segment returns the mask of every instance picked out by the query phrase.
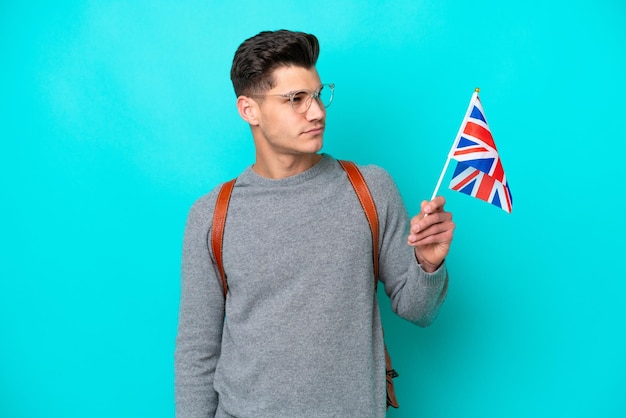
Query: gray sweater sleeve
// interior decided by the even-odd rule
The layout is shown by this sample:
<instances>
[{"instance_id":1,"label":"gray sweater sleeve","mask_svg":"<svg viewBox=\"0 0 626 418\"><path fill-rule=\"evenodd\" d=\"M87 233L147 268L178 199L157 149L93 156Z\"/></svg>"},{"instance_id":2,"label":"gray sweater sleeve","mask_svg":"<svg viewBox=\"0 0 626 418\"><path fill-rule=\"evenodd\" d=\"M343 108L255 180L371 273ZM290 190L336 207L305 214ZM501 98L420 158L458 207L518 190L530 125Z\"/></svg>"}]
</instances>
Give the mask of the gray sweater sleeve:
<instances>
[{"instance_id":1,"label":"gray sweater sleeve","mask_svg":"<svg viewBox=\"0 0 626 418\"><path fill-rule=\"evenodd\" d=\"M218 403L218 397L213 387L215 371L220 352L224 313L224 303L220 280L209 253L207 234L212 216L216 193L212 193L196 201L188 215L184 237L181 276L181 298L179 310L179 321L175 355L175 383L176 415L180 418L189 418L214 416Z\"/></svg>"},{"instance_id":2,"label":"gray sweater sleeve","mask_svg":"<svg viewBox=\"0 0 626 418\"><path fill-rule=\"evenodd\" d=\"M362 170L374 197L379 215L380 225L380 279L384 284L386 294L390 297L392 309L401 317L413 323L423 327L429 325L436 317L438 311L446 296L448 276L445 263L436 272L430 273L425 272L418 263L414 253L414 249L406 244L409 231L409 217L402 199L395 183L386 171L376 166L364 166Z\"/></svg>"}]
</instances>

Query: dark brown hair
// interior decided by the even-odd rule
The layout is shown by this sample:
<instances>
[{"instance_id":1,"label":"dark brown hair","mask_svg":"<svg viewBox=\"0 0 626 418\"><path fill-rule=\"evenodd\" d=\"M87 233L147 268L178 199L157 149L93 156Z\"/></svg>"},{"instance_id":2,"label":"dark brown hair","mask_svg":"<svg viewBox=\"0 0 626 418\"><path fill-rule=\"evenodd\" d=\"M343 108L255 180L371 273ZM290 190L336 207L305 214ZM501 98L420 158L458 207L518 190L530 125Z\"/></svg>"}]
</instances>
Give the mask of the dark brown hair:
<instances>
[{"instance_id":1,"label":"dark brown hair","mask_svg":"<svg viewBox=\"0 0 626 418\"><path fill-rule=\"evenodd\" d=\"M233 60L230 74L234 89L237 96L244 95L261 94L275 86L271 75L275 69L284 66L298 66L309 69L315 66L319 55L319 44L317 39L314 35L301 32L296 32L284 30L264 31L246 40L238 47Z\"/></svg>"}]
</instances>

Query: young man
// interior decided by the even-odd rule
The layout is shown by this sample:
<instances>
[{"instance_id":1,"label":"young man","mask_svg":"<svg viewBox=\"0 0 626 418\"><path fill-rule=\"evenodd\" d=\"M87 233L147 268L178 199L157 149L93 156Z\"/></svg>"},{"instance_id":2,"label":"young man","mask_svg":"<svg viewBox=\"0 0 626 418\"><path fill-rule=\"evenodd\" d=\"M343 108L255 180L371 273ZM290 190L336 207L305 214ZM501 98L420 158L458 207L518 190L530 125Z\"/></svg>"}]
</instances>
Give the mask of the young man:
<instances>
[{"instance_id":1,"label":"young man","mask_svg":"<svg viewBox=\"0 0 626 418\"><path fill-rule=\"evenodd\" d=\"M256 161L237 178L230 201L223 239L223 265L229 280L226 298L210 242L212 218L219 187L197 201L190 210L185 231L182 265L182 289L176 352L176 407L178 417L384 417L386 413L385 361L382 328L375 290L370 226L345 171L332 156L321 154L327 107L331 103L334 85L322 83L315 66L319 51L318 41L313 35L289 31L263 32L245 41L235 53L231 73L240 115L250 125L256 149ZM455 228L450 214L444 211L443 197L422 203L421 212L410 221L392 178L377 166L359 166L376 204L379 220L379 277L397 315L424 327L433 320L445 296L448 278L444 263Z\"/></svg>"}]
</instances>

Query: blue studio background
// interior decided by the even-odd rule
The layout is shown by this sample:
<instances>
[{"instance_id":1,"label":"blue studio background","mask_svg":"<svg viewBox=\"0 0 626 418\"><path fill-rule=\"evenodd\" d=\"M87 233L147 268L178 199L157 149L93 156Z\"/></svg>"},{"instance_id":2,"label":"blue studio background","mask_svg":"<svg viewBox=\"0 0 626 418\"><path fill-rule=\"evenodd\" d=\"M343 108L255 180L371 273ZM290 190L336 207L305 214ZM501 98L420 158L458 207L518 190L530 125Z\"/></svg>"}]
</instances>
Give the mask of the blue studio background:
<instances>
[{"instance_id":1,"label":"blue studio background","mask_svg":"<svg viewBox=\"0 0 626 418\"><path fill-rule=\"evenodd\" d=\"M262 30L287 28L317 33L321 43L320 73L324 81L336 83L336 100L329 109L325 153L384 167L394 176L412 214L432 193L472 93L477 86L511 186L515 204L511 215L483 202L446 189L453 164L441 190L458 225L448 264L452 278L447 301L432 327L419 329L384 311L388 344L401 375L396 383L401 409L389 411L389 417L626 417L625 277L622 266L624 222L622 215L626 54L626 6L618 0L500 2L496 1L321 1L302 3L279 1L69 1L0 3L0 416L10 418L59 417L173 417L173 353L177 318L181 241L187 210L196 198L238 173L254 160L249 128L238 118L228 74L237 44Z\"/></svg>"}]
</instances>

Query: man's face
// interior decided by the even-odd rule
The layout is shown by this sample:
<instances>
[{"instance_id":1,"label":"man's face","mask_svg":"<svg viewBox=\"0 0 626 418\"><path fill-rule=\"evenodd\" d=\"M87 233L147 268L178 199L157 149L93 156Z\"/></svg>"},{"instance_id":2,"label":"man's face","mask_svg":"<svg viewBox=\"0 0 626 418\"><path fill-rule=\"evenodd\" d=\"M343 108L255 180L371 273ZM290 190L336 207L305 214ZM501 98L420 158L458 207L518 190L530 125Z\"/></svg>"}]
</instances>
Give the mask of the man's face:
<instances>
[{"instance_id":1,"label":"man's face","mask_svg":"<svg viewBox=\"0 0 626 418\"><path fill-rule=\"evenodd\" d=\"M265 92L266 96L262 100L258 100L257 126L253 127L257 151L267 157L283 155L296 155L316 153L322 149L326 111L316 100L312 100L310 107L305 113L296 113L292 107L289 98L272 96L278 94L288 94L295 91L304 90L314 91L320 87L321 81L315 68L307 69L300 67L291 66L277 68L273 74L275 85L271 90Z\"/></svg>"}]
</instances>

